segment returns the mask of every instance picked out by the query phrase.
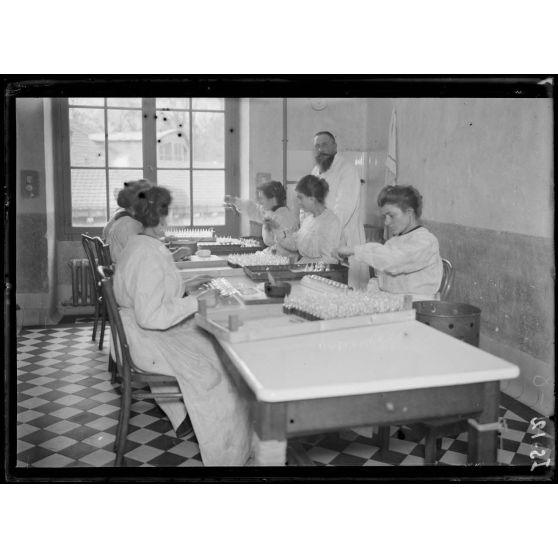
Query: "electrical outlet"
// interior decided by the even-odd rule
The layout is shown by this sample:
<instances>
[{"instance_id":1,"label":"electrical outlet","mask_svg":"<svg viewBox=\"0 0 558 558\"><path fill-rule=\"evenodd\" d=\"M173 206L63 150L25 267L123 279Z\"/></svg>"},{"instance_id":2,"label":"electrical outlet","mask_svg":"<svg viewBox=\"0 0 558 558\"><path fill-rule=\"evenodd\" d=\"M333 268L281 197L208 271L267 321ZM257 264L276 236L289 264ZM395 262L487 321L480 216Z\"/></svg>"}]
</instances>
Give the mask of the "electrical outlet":
<instances>
[{"instance_id":1,"label":"electrical outlet","mask_svg":"<svg viewBox=\"0 0 558 558\"><path fill-rule=\"evenodd\" d=\"M22 197L27 198L34 198L38 197L39 193L39 175L38 171L28 170L21 170L21 189Z\"/></svg>"}]
</instances>

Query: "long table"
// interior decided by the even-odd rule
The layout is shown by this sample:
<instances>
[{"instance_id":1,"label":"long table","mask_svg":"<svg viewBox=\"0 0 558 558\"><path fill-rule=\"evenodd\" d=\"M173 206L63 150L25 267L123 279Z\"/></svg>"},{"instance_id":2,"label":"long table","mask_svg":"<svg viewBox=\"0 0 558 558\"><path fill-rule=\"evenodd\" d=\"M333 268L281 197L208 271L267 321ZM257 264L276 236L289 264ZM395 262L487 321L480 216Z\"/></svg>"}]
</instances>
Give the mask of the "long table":
<instances>
[{"instance_id":1,"label":"long table","mask_svg":"<svg viewBox=\"0 0 558 558\"><path fill-rule=\"evenodd\" d=\"M403 424L440 418L470 418L468 462L475 465L496 464L499 399L499 381L517 376L520 372L516 366L416 321L412 321L275 339L234 343L219 341L231 364L229 370L251 402L254 410L255 456L257 465L285 465L287 438L365 425Z\"/></svg>"},{"instance_id":2,"label":"long table","mask_svg":"<svg viewBox=\"0 0 558 558\"><path fill-rule=\"evenodd\" d=\"M412 319L405 322L379 324L349 329L234 343L219 339L223 361L240 390L250 402L253 411L255 464L260 465L285 465L288 438L366 425L406 424L434 419L469 418L468 463L472 465L493 465L497 463L497 438L499 403L499 382L519 376L519 367Z\"/></svg>"}]
</instances>

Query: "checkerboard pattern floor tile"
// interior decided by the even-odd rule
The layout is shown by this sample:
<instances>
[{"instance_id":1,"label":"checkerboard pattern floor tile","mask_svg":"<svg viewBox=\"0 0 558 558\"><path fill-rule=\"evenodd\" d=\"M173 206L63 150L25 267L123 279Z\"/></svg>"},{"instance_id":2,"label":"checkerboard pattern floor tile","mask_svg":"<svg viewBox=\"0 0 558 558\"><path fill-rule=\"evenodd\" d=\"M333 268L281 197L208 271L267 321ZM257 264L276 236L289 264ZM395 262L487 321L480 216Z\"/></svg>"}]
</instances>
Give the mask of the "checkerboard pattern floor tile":
<instances>
[{"instance_id":1,"label":"checkerboard pattern floor tile","mask_svg":"<svg viewBox=\"0 0 558 558\"><path fill-rule=\"evenodd\" d=\"M119 412L119 393L111 384L108 372L108 342L101 352L91 338L91 323L77 324L23 330L17 340L17 467L112 467L115 459L113 448ZM316 466L384 466L388 465L415 466L424 464L423 430L412 426L391 427L389 448L379 448L375 443L377 439L352 430L305 437L297 439ZM146 401L133 402L124 464L129 467L180 467L203 466L194 432L184 438L178 438L166 417L156 405ZM506 465L532 465L530 454L534 447L529 421L536 413L503 394L500 411L505 427L500 437L498 461ZM439 442L437 459L441 465L466 465L467 432L452 437L442 438ZM554 437L547 424L546 431L551 437L537 438L538 446L555 460L554 448L549 445Z\"/></svg>"}]
</instances>

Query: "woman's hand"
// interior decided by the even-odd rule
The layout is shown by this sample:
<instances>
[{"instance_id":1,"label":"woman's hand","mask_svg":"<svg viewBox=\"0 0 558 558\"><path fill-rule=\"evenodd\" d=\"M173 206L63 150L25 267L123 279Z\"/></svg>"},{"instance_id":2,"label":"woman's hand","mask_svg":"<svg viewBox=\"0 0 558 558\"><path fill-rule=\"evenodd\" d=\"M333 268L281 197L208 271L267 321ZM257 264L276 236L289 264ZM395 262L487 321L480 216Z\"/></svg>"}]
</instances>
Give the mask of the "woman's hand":
<instances>
[{"instance_id":1,"label":"woman's hand","mask_svg":"<svg viewBox=\"0 0 558 558\"><path fill-rule=\"evenodd\" d=\"M181 247L171 251L172 256L175 262L183 260L188 257L192 255L192 251L190 247Z\"/></svg>"},{"instance_id":2,"label":"woman's hand","mask_svg":"<svg viewBox=\"0 0 558 558\"><path fill-rule=\"evenodd\" d=\"M224 198L225 209L232 209L238 214L240 214L240 207L239 209L240 198L236 196L230 195L225 195Z\"/></svg>"},{"instance_id":3,"label":"woman's hand","mask_svg":"<svg viewBox=\"0 0 558 558\"><path fill-rule=\"evenodd\" d=\"M200 275L184 280L183 282L185 289L185 293L189 293L197 289L204 284L209 282L214 278L209 275Z\"/></svg>"},{"instance_id":4,"label":"woman's hand","mask_svg":"<svg viewBox=\"0 0 558 558\"><path fill-rule=\"evenodd\" d=\"M354 251L353 249L346 246L342 247L338 247L336 257L340 260L347 260L350 256L354 255Z\"/></svg>"}]
</instances>

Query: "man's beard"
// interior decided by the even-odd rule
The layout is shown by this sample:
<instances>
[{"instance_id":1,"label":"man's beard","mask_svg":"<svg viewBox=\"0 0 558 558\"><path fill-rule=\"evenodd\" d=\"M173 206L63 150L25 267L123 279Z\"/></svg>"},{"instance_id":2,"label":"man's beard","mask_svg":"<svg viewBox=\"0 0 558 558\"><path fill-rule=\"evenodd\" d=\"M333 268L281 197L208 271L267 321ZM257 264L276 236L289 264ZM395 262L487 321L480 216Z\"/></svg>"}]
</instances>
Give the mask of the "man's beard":
<instances>
[{"instance_id":1,"label":"man's beard","mask_svg":"<svg viewBox=\"0 0 558 558\"><path fill-rule=\"evenodd\" d=\"M315 156L315 160L321 173L326 172L331 166L334 160L335 154L330 155L324 154L320 154Z\"/></svg>"}]
</instances>

